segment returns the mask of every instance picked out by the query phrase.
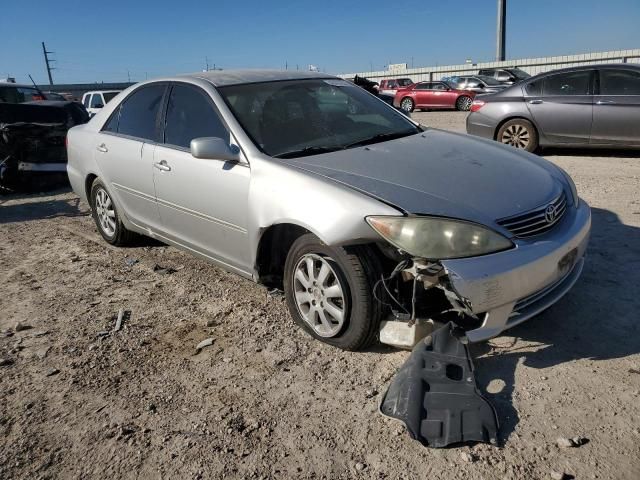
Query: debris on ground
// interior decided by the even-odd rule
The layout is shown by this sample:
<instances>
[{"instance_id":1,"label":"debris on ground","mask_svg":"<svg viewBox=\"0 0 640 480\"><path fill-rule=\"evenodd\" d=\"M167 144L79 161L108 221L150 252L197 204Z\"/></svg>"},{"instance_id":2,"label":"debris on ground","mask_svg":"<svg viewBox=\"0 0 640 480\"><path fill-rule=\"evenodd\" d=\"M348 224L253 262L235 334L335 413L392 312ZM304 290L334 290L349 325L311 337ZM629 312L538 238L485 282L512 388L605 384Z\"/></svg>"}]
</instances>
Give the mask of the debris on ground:
<instances>
[{"instance_id":1,"label":"debris on ground","mask_svg":"<svg viewBox=\"0 0 640 480\"><path fill-rule=\"evenodd\" d=\"M155 264L153 268L154 272L159 274L164 275L172 274L178 271L177 269L170 267L163 267L158 264Z\"/></svg>"},{"instance_id":2,"label":"debris on ground","mask_svg":"<svg viewBox=\"0 0 640 480\"><path fill-rule=\"evenodd\" d=\"M46 376L53 376L58 374L59 372L60 374L60 370L56 368L52 368L48 370L47 369Z\"/></svg>"},{"instance_id":3,"label":"debris on ground","mask_svg":"<svg viewBox=\"0 0 640 480\"><path fill-rule=\"evenodd\" d=\"M570 476L564 473L552 470L550 473L550 476L552 480L567 480L571 478Z\"/></svg>"},{"instance_id":4,"label":"debris on ground","mask_svg":"<svg viewBox=\"0 0 640 480\"><path fill-rule=\"evenodd\" d=\"M137 258L125 258L125 264L129 267L131 267L140 262L139 261Z\"/></svg>"},{"instance_id":5,"label":"debris on ground","mask_svg":"<svg viewBox=\"0 0 640 480\"><path fill-rule=\"evenodd\" d=\"M561 448L575 448L588 443L588 439L583 437L577 437L569 438L559 437L556 441L556 445Z\"/></svg>"},{"instance_id":6,"label":"debris on ground","mask_svg":"<svg viewBox=\"0 0 640 480\"><path fill-rule=\"evenodd\" d=\"M14 329L17 332L28 330L33 328L32 326L24 323L18 322L17 322Z\"/></svg>"},{"instance_id":7,"label":"debris on ground","mask_svg":"<svg viewBox=\"0 0 640 480\"><path fill-rule=\"evenodd\" d=\"M380 404L380 411L383 415L403 422L406 426L410 436L428 447L441 448L455 443L470 442L481 442L497 444L498 422L494 408L481 394L475 380L473 365L468 347L454 323L449 322L418 343L407 360L400 368L394 377Z\"/></svg>"},{"instance_id":8,"label":"debris on ground","mask_svg":"<svg viewBox=\"0 0 640 480\"><path fill-rule=\"evenodd\" d=\"M15 362L11 359L9 358L2 358L4 359L0 359L0 367L13 365L12 364Z\"/></svg>"},{"instance_id":9,"label":"debris on ground","mask_svg":"<svg viewBox=\"0 0 640 480\"><path fill-rule=\"evenodd\" d=\"M215 339L210 337L202 341L196 346L196 350L194 355L200 353L201 350L209 346L213 345Z\"/></svg>"},{"instance_id":10,"label":"debris on ground","mask_svg":"<svg viewBox=\"0 0 640 480\"><path fill-rule=\"evenodd\" d=\"M474 454L467 452L461 452L460 456L463 461L468 463L472 463L476 461L478 459L477 458Z\"/></svg>"},{"instance_id":11,"label":"debris on ground","mask_svg":"<svg viewBox=\"0 0 640 480\"><path fill-rule=\"evenodd\" d=\"M98 337L104 337L109 336L111 332L109 331L100 331L95 335Z\"/></svg>"},{"instance_id":12,"label":"debris on ground","mask_svg":"<svg viewBox=\"0 0 640 480\"><path fill-rule=\"evenodd\" d=\"M119 331L121 329L122 325L122 321L124 314L124 309L120 307L116 321L116 323L114 329L115 331Z\"/></svg>"}]
</instances>

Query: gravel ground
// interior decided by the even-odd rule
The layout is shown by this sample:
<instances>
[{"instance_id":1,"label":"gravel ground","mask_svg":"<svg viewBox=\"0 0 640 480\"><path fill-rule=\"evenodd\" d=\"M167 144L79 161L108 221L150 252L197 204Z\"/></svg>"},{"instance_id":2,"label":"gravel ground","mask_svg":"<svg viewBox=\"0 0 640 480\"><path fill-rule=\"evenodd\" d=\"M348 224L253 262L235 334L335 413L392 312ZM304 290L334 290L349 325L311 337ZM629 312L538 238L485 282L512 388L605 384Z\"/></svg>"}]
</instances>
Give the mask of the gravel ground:
<instances>
[{"instance_id":1,"label":"gravel ground","mask_svg":"<svg viewBox=\"0 0 640 480\"><path fill-rule=\"evenodd\" d=\"M640 478L640 152L544 151L546 157L566 169L593 210L593 233L583 277L561 302L540 316L487 343L473 346L479 383L496 407L501 425L500 446L479 445L439 450L425 448L410 439L401 426L376 413L381 393L409 353L379 346L363 353L341 352L312 340L294 326L281 297L179 251L150 241L132 249L110 248L99 238L87 210L67 189L47 194L0 196L0 478L430 478L434 479L557 478ZM429 126L464 131L464 112L415 113L414 117ZM132 311L119 332L111 331L120 307ZM556 439L586 438L586 443L576 447L559 447ZM210 336L215 341L196 355L195 345ZM173 273L154 272L155 265L176 269Z\"/></svg>"}]
</instances>

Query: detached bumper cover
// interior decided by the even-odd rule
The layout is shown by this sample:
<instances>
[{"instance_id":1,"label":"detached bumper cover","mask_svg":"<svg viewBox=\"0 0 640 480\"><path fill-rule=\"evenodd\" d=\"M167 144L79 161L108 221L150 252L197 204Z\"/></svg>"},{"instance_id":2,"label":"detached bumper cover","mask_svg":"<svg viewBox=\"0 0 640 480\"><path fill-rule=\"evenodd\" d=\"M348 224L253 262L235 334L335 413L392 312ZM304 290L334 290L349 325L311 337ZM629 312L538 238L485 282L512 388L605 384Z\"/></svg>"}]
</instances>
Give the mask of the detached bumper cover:
<instances>
[{"instance_id":1,"label":"detached bumper cover","mask_svg":"<svg viewBox=\"0 0 640 480\"><path fill-rule=\"evenodd\" d=\"M411 437L417 440L426 446L439 448L462 442L478 442L497 443L498 422L492 405L480 394L475 381L472 361L467 347L455 334L455 327L453 323L448 323L417 344L406 363L401 367L393 379L380 404L380 412L384 415L404 423Z\"/></svg>"},{"instance_id":2,"label":"detached bumper cover","mask_svg":"<svg viewBox=\"0 0 640 480\"><path fill-rule=\"evenodd\" d=\"M591 213L588 204L581 200L580 207L571 209L560 224L537 240L516 240L516 248L506 251L480 257L443 261L442 263L448 272L453 286L458 294L468 300L472 306L473 313L484 319L480 327L465 333L472 342L485 340L536 315L552 305L568 292L581 274L591 229Z\"/></svg>"}]
</instances>

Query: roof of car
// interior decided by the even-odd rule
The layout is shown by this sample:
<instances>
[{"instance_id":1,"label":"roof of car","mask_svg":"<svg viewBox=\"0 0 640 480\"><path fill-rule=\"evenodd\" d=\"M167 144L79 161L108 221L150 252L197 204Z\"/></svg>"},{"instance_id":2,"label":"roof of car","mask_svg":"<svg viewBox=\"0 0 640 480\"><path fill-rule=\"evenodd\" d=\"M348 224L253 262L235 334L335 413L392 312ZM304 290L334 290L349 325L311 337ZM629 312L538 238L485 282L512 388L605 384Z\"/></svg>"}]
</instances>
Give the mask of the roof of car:
<instances>
[{"instance_id":1,"label":"roof of car","mask_svg":"<svg viewBox=\"0 0 640 480\"><path fill-rule=\"evenodd\" d=\"M640 70L640 65L636 64L626 63L610 63L608 64L587 64L575 66L552 70L545 72L540 73L534 76L524 79L524 82L528 82L551 74L566 73L570 72L583 70L588 69L600 69L604 68L611 69L629 69Z\"/></svg>"},{"instance_id":2,"label":"roof of car","mask_svg":"<svg viewBox=\"0 0 640 480\"><path fill-rule=\"evenodd\" d=\"M0 87L13 87L26 88L30 88L34 89L35 87L32 85L24 84L20 84L12 82L6 82L0 81Z\"/></svg>"},{"instance_id":3,"label":"roof of car","mask_svg":"<svg viewBox=\"0 0 640 480\"><path fill-rule=\"evenodd\" d=\"M199 72L183 75L185 76L207 80L215 86L223 86L262 82L273 81L325 78L335 78L334 76L323 73L307 71L257 70L248 69L246 70L229 70L215 71Z\"/></svg>"}]
</instances>

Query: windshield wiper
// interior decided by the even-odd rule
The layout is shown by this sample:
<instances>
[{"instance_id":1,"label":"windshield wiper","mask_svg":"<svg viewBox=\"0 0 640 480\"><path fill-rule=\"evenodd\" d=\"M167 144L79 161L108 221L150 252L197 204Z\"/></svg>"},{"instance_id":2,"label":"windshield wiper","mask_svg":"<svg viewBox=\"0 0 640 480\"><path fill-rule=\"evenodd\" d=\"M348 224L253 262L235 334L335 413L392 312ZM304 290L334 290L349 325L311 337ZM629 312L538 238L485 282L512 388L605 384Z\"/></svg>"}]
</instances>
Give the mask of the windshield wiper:
<instances>
[{"instance_id":1,"label":"windshield wiper","mask_svg":"<svg viewBox=\"0 0 640 480\"><path fill-rule=\"evenodd\" d=\"M301 149L284 152L279 154L273 155L274 158L294 158L319 154L333 152L345 148L341 146L326 147L322 146L310 146Z\"/></svg>"},{"instance_id":2,"label":"windshield wiper","mask_svg":"<svg viewBox=\"0 0 640 480\"><path fill-rule=\"evenodd\" d=\"M409 131L389 133L380 133L372 136L347 145L344 147L345 149L368 145L385 141L404 137L412 135L420 132L416 128L416 131Z\"/></svg>"}]
</instances>

